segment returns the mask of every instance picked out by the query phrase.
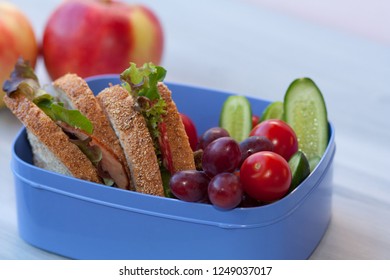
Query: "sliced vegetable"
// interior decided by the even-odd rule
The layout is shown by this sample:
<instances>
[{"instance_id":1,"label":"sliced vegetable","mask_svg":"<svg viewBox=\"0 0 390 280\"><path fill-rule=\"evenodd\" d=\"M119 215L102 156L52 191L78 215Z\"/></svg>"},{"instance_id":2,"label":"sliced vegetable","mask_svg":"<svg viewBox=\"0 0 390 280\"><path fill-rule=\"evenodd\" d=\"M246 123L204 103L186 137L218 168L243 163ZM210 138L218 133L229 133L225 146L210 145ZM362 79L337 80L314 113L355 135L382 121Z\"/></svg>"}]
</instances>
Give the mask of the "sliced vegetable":
<instances>
[{"instance_id":1,"label":"sliced vegetable","mask_svg":"<svg viewBox=\"0 0 390 280\"><path fill-rule=\"evenodd\" d=\"M279 101L277 101L270 103L265 109L261 117L260 121L262 121L270 119L283 119L283 112L284 110L283 105L284 107L283 102Z\"/></svg>"},{"instance_id":2,"label":"sliced vegetable","mask_svg":"<svg viewBox=\"0 0 390 280\"><path fill-rule=\"evenodd\" d=\"M327 112L324 99L320 91L314 82L309 78L301 78L293 81L287 90L284 99L284 119L294 130L298 139L299 150L305 153L308 160L311 164L310 168L313 170L318 162L318 159L322 157L328 144L329 133L328 128Z\"/></svg>"},{"instance_id":3,"label":"sliced vegetable","mask_svg":"<svg viewBox=\"0 0 390 280\"><path fill-rule=\"evenodd\" d=\"M234 95L228 97L224 102L220 116L220 126L228 131L229 135L237 141L240 142L247 138L252 128L252 113L251 106L248 100L245 96Z\"/></svg>"},{"instance_id":4,"label":"sliced vegetable","mask_svg":"<svg viewBox=\"0 0 390 280\"><path fill-rule=\"evenodd\" d=\"M290 185L289 192L290 192L296 188L304 179L309 176L310 172L310 167L309 162L306 157L304 153L300 151L297 151L291 158L288 162L291 170L292 176L292 180Z\"/></svg>"},{"instance_id":5,"label":"sliced vegetable","mask_svg":"<svg viewBox=\"0 0 390 280\"><path fill-rule=\"evenodd\" d=\"M181 113L179 113L185 129L187 136L188 136L190 145L193 151L195 151L198 144L198 136L196 127L194 123L191 119L190 117L185 114Z\"/></svg>"}]
</instances>

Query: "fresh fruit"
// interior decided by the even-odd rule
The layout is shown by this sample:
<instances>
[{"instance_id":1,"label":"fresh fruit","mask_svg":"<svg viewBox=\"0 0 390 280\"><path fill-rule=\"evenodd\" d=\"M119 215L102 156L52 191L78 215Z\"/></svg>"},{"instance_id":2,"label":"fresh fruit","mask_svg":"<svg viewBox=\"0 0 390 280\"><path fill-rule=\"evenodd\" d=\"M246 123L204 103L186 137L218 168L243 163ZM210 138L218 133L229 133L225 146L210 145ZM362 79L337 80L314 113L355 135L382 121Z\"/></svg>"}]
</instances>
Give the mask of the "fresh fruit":
<instances>
[{"instance_id":1,"label":"fresh fruit","mask_svg":"<svg viewBox=\"0 0 390 280\"><path fill-rule=\"evenodd\" d=\"M64 74L70 72L76 73L82 77L105 73L121 73L123 69L128 67L129 61L142 65L147 62L152 62L157 65L161 62L163 50L163 32L161 24L155 14L145 6L116 1L104 0L82 1L69 0L64 2L52 13L46 25L43 36L43 54L46 68L51 78L55 79Z\"/></svg>"},{"instance_id":2,"label":"fresh fruit","mask_svg":"<svg viewBox=\"0 0 390 280\"><path fill-rule=\"evenodd\" d=\"M258 116L251 114L251 107L246 97L236 96L229 96L223 105L220 117L220 127L214 127L203 133L199 139L198 149L204 150L200 152L202 162L199 169L210 179L207 195L198 202L209 202L221 209L231 209L237 207L254 207L273 202L282 198L288 193L292 191L307 178L312 170L322 158L319 154L314 154L311 158L307 158L303 150L298 150L299 146L297 135L294 130L284 119L299 121L300 116L304 115L310 121L315 112L320 111L315 108L319 104L309 105L299 100L304 96L297 91L310 86L312 91L314 83L310 85L307 80L303 79L290 87L283 102L273 102L266 107L260 122ZM252 127L248 135L245 135L243 127ZM318 98L319 89L315 87ZM235 139L244 138L239 142ZM313 105L314 108L305 108ZM305 86L299 85L304 82ZM298 109L293 109L295 105ZM314 122L314 127L318 124ZM310 132L310 128L306 129Z\"/></svg>"},{"instance_id":3,"label":"fresh fruit","mask_svg":"<svg viewBox=\"0 0 390 280\"><path fill-rule=\"evenodd\" d=\"M288 163L289 163L290 168L292 175L291 186L290 184L289 192L290 192L296 188L304 179L309 176L310 172L310 167L309 162L306 157L304 153L300 151L297 151L291 158Z\"/></svg>"},{"instance_id":4,"label":"fresh fruit","mask_svg":"<svg viewBox=\"0 0 390 280\"><path fill-rule=\"evenodd\" d=\"M0 79L0 107L4 107L3 96L5 94L2 89L3 82L8 78L14 67L19 57L29 61L31 66L34 68L38 54L38 48L34 31L30 22L26 16L13 4L6 2L0 2Z\"/></svg>"},{"instance_id":5,"label":"fresh fruit","mask_svg":"<svg viewBox=\"0 0 390 280\"><path fill-rule=\"evenodd\" d=\"M287 161L283 157L276 153L268 151L262 151L249 156L243 163L240 170L240 178L244 192L246 193L255 199L264 202L272 202L281 198L288 192L291 181L291 172Z\"/></svg>"},{"instance_id":6,"label":"fresh fruit","mask_svg":"<svg viewBox=\"0 0 390 280\"><path fill-rule=\"evenodd\" d=\"M240 142L249 136L249 134L252 128L252 113L251 106L248 99L245 96L233 95L227 98L224 103L221 111L220 118L220 126L228 131L231 137L233 137L236 141Z\"/></svg>"},{"instance_id":7,"label":"fresh fruit","mask_svg":"<svg viewBox=\"0 0 390 280\"><path fill-rule=\"evenodd\" d=\"M250 133L250 136L264 136L270 140L274 146L273 151L277 153L283 157L288 161L294 153L296 153L298 149L298 143L297 138L293 129L285 122L281 120L277 119L270 119L259 123Z\"/></svg>"},{"instance_id":8,"label":"fresh fruit","mask_svg":"<svg viewBox=\"0 0 390 280\"><path fill-rule=\"evenodd\" d=\"M260 121L260 117L257 115L252 115L252 128L256 126Z\"/></svg>"},{"instance_id":9,"label":"fresh fruit","mask_svg":"<svg viewBox=\"0 0 390 280\"><path fill-rule=\"evenodd\" d=\"M251 155L257 152L264 151L273 151L273 145L271 141L267 138L264 136L250 136L244 140L239 144L241 153L241 157L240 166L241 166L245 159Z\"/></svg>"},{"instance_id":10,"label":"fresh fruit","mask_svg":"<svg viewBox=\"0 0 390 280\"><path fill-rule=\"evenodd\" d=\"M174 174L169 181L169 185L172 193L178 198L185 201L191 202L195 202L203 200L207 197L207 191L210 179L204 172L193 170L187 170L183 171L179 171Z\"/></svg>"},{"instance_id":11,"label":"fresh fruit","mask_svg":"<svg viewBox=\"0 0 390 280\"><path fill-rule=\"evenodd\" d=\"M241 96L229 96L223 105L220 117L221 127L213 127L206 131L200 136L197 147L200 161L199 170L188 171L191 175L175 175L180 179L172 180L171 185L172 193L178 192L176 197L188 201L197 201L201 203L210 203L219 208L227 210L237 207L256 207L279 200L292 191L307 178L312 170L321 159L322 154L314 153L311 158L306 157L305 152L299 148L297 135L292 127L284 119L296 124L300 128L306 125L298 125L299 122L312 121L311 118L319 112L326 112L325 104L320 102L317 98L323 98L318 89L305 78L293 82L285 96L284 102L273 102L266 107L260 122L258 116L251 114L251 107L248 100ZM304 96L299 90L307 90L313 99L310 103L301 102ZM317 132L318 120L313 122L314 128L307 127L307 133ZM207 195L203 194L205 183L209 182L207 188ZM197 183L196 179L201 180L199 173L204 177L202 183ZM248 126L252 128L248 134L244 133ZM237 138L244 139L238 143Z\"/></svg>"},{"instance_id":12,"label":"fresh fruit","mask_svg":"<svg viewBox=\"0 0 390 280\"><path fill-rule=\"evenodd\" d=\"M277 101L270 103L265 109L261 117L260 121L263 121L269 119L282 119L283 117L283 102Z\"/></svg>"},{"instance_id":13,"label":"fresh fruit","mask_svg":"<svg viewBox=\"0 0 390 280\"><path fill-rule=\"evenodd\" d=\"M241 158L241 153L239 145L233 138L229 137L222 137L215 140L209 144L206 148L203 153L202 160L202 166L204 170L208 176L212 177L220 173L227 172L232 172L236 170L240 162Z\"/></svg>"},{"instance_id":14,"label":"fresh fruit","mask_svg":"<svg viewBox=\"0 0 390 280\"><path fill-rule=\"evenodd\" d=\"M195 151L198 143L198 136L196 127L192 120L186 115L182 113L180 113L181 118L187 135L189 139L190 145L193 151Z\"/></svg>"},{"instance_id":15,"label":"fresh fruit","mask_svg":"<svg viewBox=\"0 0 390 280\"><path fill-rule=\"evenodd\" d=\"M227 210L234 208L240 204L242 199L243 193L241 184L240 180L237 176L232 173L221 173L212 178L208 186L208 196L211 203L215 206L219 208Z\"/></svg>"},{"instance_id":16,"label":"fresh fruit","mask_svg":"<svg viewBox=\"0 0 390 280\"><path fill-rule=\"evenodd\" d=\"M301 78L293 81L287 90L284 99L284 118L289 125L293 128L297 136L300 150L304 152L311 165L310 167L312 171L324 153L328 144L329 132L326 105L323 97L320 91L314 82L309 78Z\"/></svg>"},{"instance_id":17,"label":"fresh fruit","mask_svg":"<svg viewBox=\"0 0 390 280\"><path fill-rule=\"evenodd\" d=\"M198 145L198 149L200 149L204 150L208 145L209 144L215 140L222 137L228 137L230 136L228 132L224 129L220 127L212 127L204 132L200 137Z\"/></svg>"},{"instance_id":18,"label":"fresh fruit","mask_svg":"<svg viewBox=\"0 0 390 280\"><path fill-rule=\"evenodd\" d=\"M241 207L245 208L261 206L262 204L261 202L253 198L244 192L242 198L240 205L237 207Z\"/></svg>"}]
</instances>

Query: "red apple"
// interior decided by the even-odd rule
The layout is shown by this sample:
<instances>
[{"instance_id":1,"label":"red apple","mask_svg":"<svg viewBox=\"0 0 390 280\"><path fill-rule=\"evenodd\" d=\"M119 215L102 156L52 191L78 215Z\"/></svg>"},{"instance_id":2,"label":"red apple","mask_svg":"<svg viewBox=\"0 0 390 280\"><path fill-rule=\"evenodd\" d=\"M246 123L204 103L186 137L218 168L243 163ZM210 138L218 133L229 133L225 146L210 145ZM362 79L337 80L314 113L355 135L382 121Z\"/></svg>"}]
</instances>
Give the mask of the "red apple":
<instances>
[{"instance_id":1,"label":"red apple","mask_svg":"<svg viewBox=\"0 0 390 280\"><path fill-rule=\"evenodd\" d=\"M47 71L51 78L55 79L69 72L75 73L82 77L108 73L120 73L129 66L129 61L141 65L146 62L152 62L160 65L163 49L163 33L161 25L155 14L145 6L107 0L85 0L79 1L69 0L62 3L49 18L44 31L43 40L43 55Z\"/></svg>"},{"instance_id":2,"label":"red apple","mask_svg":"<svg viewBox=\"0 0 390 280\"><path fill-rule=\"evenodd\" d=\"M4 93L2 89L3 82L7 79L12 71L17 60L20 56L29 61L31 66L35 66L38 53L38 47L34 31L31 24L26 16L15 6L7 2L0 2L0 107L4 106L3 99Z\"/></svg>"}]
</instances>

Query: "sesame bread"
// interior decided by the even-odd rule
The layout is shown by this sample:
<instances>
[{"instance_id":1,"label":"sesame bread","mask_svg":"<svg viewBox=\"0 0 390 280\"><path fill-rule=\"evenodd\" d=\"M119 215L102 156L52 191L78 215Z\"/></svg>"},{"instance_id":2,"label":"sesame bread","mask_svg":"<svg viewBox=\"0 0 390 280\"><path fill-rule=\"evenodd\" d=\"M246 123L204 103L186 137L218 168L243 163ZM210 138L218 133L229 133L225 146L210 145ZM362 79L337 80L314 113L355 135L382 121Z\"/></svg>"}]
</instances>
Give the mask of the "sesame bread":
<instances>
[{"instance_id":1,"label":"sesame bread","mask_svg":"<svg viewBox=\"0 0 390 280\"><path fill-rule=\"evenodd\" d=\"M188 170L192 170L196 169L195 164L193 153L189 143L189 140L176 105L172 99L171 92L166 85L160 82L158 85L158 90L161 96L166 103L167 107L167 113L164 117L164 121L166 128L169 144L171 152L174 171Z\"/></svg>"},{"instance_id":2,"label":"sesame bread","mask_svg":"<svg viewBox=\"0 0 390 280\"><path fill-rule=\"evenodd\" d=\"M109 147L118 158L125 168L128 177L130 178L131 174L127 164L126 159L118 139L99 103L91 90L85 80L75 74L66 74L53 82L53 86L65 93L57 97L60 101L65 103L70 108L79 110L83 114L92 122L94 128L93 135L94 136L107 147Z\"/></svg>"},{"instance_id":3,"label":"sesame bread","mask_svg":"<svg viewBox=\"0 0 390 280\"><path fill-rule=\"evenodd\" d=\"M152 139L150 135L144 118L141 113L133 109L134 105L134 99L125 89L118 85L107 88L98 94L97 99L108 118L120 142L126 157L127 163L132 174L131 179L136 191L138 192L160 196L164 196L162 180L156 154L154 148Z\"/></svg>"},{"instance_id":4,"label":"sesame bread","mask_svg":"<svg viewBox=\"0 0 390 280\"><path fill-rule=\"evenodd\" d=\"M80 150L76 145L70 142L68 136L63 132L61 128L57 125L38 107L23 94L19 92L14 92L11 97L5 96L4 99L6 105L13 113L24 125L28 132L28 136L32 149L34 164L45 169L82 179L94 182L101 183L96 169L91 162Z\"/></svg>"}]
</instances>

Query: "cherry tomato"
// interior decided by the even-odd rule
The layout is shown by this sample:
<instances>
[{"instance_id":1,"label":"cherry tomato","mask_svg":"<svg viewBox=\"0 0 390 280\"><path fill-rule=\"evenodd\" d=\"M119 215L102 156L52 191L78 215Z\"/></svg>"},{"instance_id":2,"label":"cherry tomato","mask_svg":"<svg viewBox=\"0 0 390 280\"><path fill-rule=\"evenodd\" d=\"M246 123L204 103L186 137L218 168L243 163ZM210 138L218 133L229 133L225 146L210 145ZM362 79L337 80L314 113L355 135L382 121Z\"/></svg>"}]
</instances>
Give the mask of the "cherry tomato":
<instances>
[{"instance_id":1,"label":"cherry tomato","mask_svg":"<svg viewBox=\"0 0 390 280\"><path fill-rule=\"evenodd\" d=\"M193 151L195 152L198 141L198 136L197 132L196 127L191 119L186 115L182 113L180 113L181 118L184 125L185 130L187 135L189 139L190 145Z\"/></svg>"},{"instance_id":2,"label":"cherry tomato","mask_svg":"<svg viewBox=\"0 0 390 280\"><path fill-rule=\"evenodd\" d=\"M274 152L266 151L262 151L249 156L243 163L240 170L240 178L244 192L258 201L267 202L271 202L280 199L288 192L292 177L290 168L287 161L281 156Z\"/></svg>"},{"instance_id":3,"label":"cherry tomato","mask_svg":"<svg viewBox=\"0 0 390 280\"><path fill-rule=\"evenodd\" d=\"M260 117L257 115L252 115L252 128L254 128L260 121Z\"/></svg>"},{"instance_id":4,"label":"cherry tomato","mask_svg":"<svg viewBox=\"0 0 390 280\"><path fill-rule=\"evenodd\" d=\"M254 127L250 133L250 136L264 136L270 140L274 146L273 151L277 153L283 157L288 161L294 153L298 152L298 144L297 137L293 129L285 122L281 120L277 119L270 119L259 123L258 125Z\"/></svg>"}]
</instances>

